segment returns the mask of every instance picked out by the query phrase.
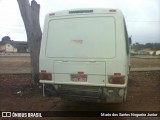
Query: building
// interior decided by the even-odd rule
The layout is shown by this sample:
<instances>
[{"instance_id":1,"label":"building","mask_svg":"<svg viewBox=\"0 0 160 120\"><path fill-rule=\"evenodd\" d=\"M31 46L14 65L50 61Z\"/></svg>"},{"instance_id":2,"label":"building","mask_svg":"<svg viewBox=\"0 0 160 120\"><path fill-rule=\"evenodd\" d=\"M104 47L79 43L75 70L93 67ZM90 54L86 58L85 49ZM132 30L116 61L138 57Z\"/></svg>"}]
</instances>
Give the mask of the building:
<instances>
[{"instance_id":1,"label":"building","mask_svg":"<svg viewBox=\"0 0 160 120\"><path fill-rule=\"evenodd\" d=\"M153 50L149 51L149 54L152 55L153 55L155 51L151 51Z\"/></svg>"},{"instance_id":2,"label":"building","mask_svg":"<svg viewBox=\"0 0 160 120\"><path fill-rule=\"evenodd\" d=\"M27 42L21 41L14 41L14 44L13 44L15 48L16 48L18 53L24 53L29 52L28 46Z\"/></svg>"},{"instance_id":3,"label":"building","mask_svg":"<svg viewBox=\"0 0 160 120\"><path fill-rule=\"evenodd\" d=\"M158 50L157 52L156 50L156 55L160 55L160 50Z\"/></svg>"},{"instance_id":4,"label":"building","mask_svg":"<svg viewBox=\"0 0 160 120\"><path fill-rule=\"evenodd\" d=\"M23 41L15 41L7 39L3 40L0 42L0 52L3 53L18 53L16 52L20 53L24 53L29 52L28 47L28 43Z\"/></svg>"},{"instance_id":5,"label":"building","mask_svg":"<svg viewBox=\"0 0 160 120\"><path fill-rule=\"evenodd\" d=\"M131 49L130 52L132 56L139 54L138 53L135 49Z\"/></svg>"}]
</instances>

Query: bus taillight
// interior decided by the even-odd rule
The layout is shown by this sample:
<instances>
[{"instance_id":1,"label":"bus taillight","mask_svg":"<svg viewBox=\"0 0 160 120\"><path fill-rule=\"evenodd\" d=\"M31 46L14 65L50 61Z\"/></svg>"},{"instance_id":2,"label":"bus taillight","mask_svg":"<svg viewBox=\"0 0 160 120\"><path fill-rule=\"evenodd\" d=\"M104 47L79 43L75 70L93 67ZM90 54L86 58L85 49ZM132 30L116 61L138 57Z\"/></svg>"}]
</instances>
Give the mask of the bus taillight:
<instances>
[{"instance_id":1,"label":"bus taillight","mask_svg":"<svg viewBox=\"0 0 160 120\"><path fill-rule=\"evenodd\" d=\"M52 80L52 74L51 73L47 73L46 70L41 70L41 73L40 71L39 76L40 80Z\"/></svg>"},{"instance_id":2,"label":"bus taillight","mask_svg":"<svg viewBox=\"0 0 160 120\"><path fill-rule=\"evenodd\" d=\"M117 76L113 75L115 76L109 76L108 79L108 83L113 84L124 84L125 82L125 77L123 76Z\"/></svg>"},{"instance_id":3,"label":"bus taillight","mask_svg":"<svg viewBox=\"0 0 160 120\"><path fill-rule=\"evenodd\" d=\"M109 9L109 12L116 12L116 9Z\"/></svg>"}]
</instances>

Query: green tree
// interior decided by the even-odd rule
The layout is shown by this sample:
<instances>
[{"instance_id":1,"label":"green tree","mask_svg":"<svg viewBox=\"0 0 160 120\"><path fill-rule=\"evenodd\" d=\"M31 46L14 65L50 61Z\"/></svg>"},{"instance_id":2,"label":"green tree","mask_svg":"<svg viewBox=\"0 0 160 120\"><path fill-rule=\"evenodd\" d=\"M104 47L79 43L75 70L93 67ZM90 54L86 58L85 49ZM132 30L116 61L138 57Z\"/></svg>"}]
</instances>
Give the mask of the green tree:
<instances>
[{"instance_id":1,"label":"green tree","mask_svg":"<svg viewBox=\"0 0 160 120\"><path fill-rule=\"evenodd\" d=\"M6 40L8 41L11 40L9 36L5 36L2 38L2 42Z\"/></svg>"}]
</instances>

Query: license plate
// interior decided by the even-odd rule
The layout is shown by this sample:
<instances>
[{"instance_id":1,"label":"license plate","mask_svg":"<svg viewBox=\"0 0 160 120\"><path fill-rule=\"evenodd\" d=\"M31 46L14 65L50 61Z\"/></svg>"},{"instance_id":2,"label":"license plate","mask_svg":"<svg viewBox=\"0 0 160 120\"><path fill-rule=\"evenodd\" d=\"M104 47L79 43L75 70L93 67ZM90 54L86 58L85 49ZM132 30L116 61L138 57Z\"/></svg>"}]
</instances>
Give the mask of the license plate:
<instances>
[{"instance_id":1,"label":"license plate","mask_svg":"<svg viewBox=\"0 0 160 120\"><path fill-rule=\"evenodd\" d=\"M83 74L84 75L76 74L71 74L71 81L78 82L87 82L87 75Z\"/></svg>"}]
</instances>

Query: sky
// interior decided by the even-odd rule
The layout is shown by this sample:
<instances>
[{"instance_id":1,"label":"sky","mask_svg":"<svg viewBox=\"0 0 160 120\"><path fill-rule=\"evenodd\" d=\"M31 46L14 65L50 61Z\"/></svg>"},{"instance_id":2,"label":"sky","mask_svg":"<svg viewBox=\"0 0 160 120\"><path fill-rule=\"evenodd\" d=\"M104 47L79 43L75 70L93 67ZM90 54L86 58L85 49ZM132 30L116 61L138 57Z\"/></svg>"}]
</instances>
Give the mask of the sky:
<instances>
[{"instance_id":1,"label":"sky","mask_svg":"<svg viewBox=\"0 0 160 120\"><path fill-rule=\"evenodd\" d=\"M132 36L132 42L135 43L137 42L142 44L149 43L160 43L160 0L36 0L40 5L41 6L40 11L40 25L43 33L43 27L45 15L49 12L55 12L55 11L71 9L78 8L85 8L83 9L92 8L108 8L121 9L125 17L129 36ZM24 24L21 17L17 0L0 0L0 16L1 14L0 21L0 40L5 36L10 36L11 39L15 41L27 41L27 39Z\"/></svg>"}]
</instances>

